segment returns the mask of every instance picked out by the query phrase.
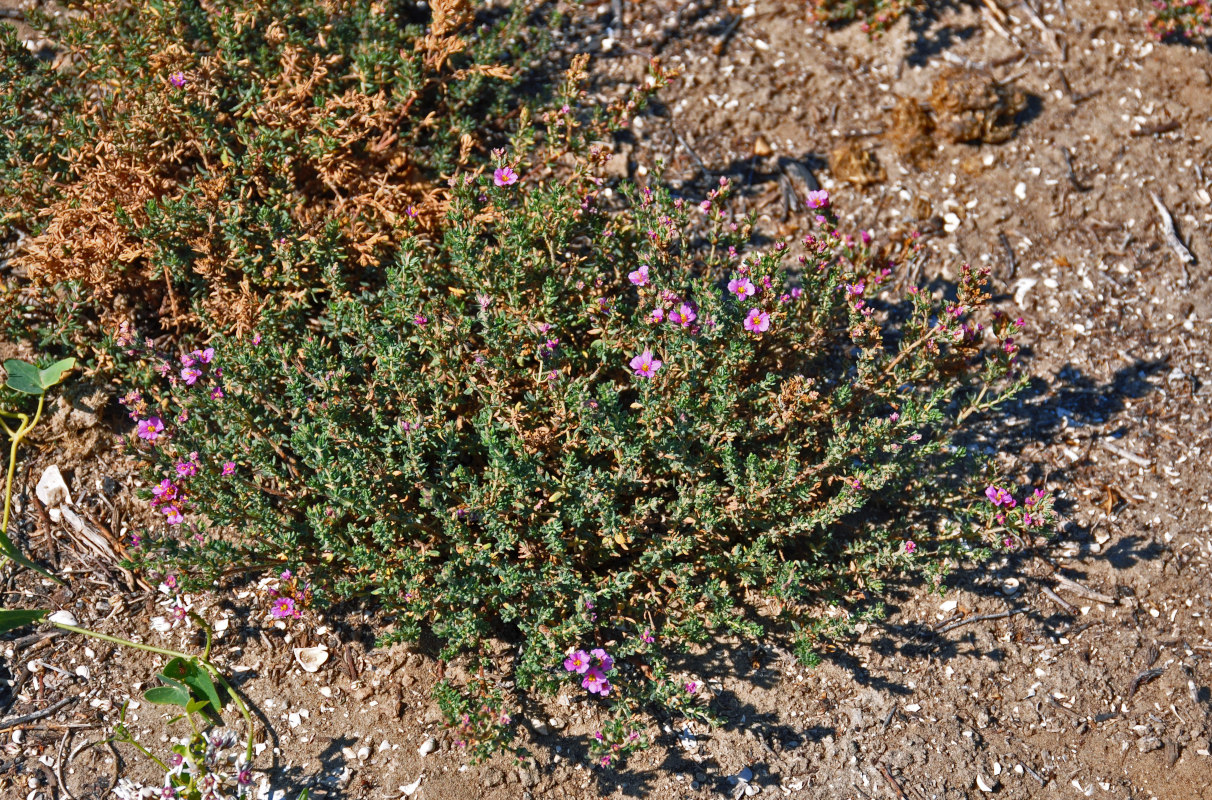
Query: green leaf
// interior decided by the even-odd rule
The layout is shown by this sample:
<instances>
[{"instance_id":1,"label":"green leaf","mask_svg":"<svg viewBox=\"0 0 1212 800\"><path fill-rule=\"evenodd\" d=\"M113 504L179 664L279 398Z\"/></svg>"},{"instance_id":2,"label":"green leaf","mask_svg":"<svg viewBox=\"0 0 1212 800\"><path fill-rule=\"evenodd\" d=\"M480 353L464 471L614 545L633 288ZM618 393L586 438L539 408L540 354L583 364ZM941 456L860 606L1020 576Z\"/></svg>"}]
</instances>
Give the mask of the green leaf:
<instances>
[{"instance_id":1,"label":"green leaf","mask_svg":"<svg viewBox=\"0 0 1212 800\"><path fill-rule=\"evenodd\" d=\"M48 613L46 610L0 609L0 633L29 625L37 622Z\"/></svg>"},{"instance_id":2,"label":"green leaf","mask_svg":"<svg viewBox=\"0 0 1212 800\"><path fill-rule=\"evenodd\" d=\"M16 359L12 359L4 361L4 368L8 374L7 385L10 389L26 394L39 395L43 393L40 378L40 372L36 366Z\"/></svg>"},{"instance_id":3,"label":"green leaf","mask_svg":"<svg viewBox=\"0 0 1212 800\"><path fill-rule=\"evenodd\" d=\"M61 360L44 369L39 370L40 385L44 391L56 385L62 381L67 372L75 367L76 361L74 357L70 357Z\"/></svg>"},{"instance_id":4,"label":"green leaf","mask_svg":"<svg viewBox=\"0 0 1212 800\"><path fill-rule=\"evenodd\" d=\"M199 700L193 699L186 705L185 709L187 714L199 713L210 706L209 700Z\"/></svg>"},{"instance_id":5,"label":"green leaf","mask_svg":"<svg viewBox=\"0 0 1212 800\"><path fill-rule=\"evenodd\" d=\"M191 700L188 690L179 685L168 685L149 689L143 693L145 698L150 703L161 705L172 705L187 708Z\"/></svg>"},{"instance_id":6,"label":"green leaf","mask_svg":"<svg viewBox=\"0 0 1212 800\"><path fill-rule=\"evenodd\" d=\"M8 375L7 386L16 391L33 395L40 395L63 380L65 374L75 366L76 362L74 358L66 358L55 363L45 369L39 369L35 365L16 359L9 359L4 362L4 367Z\"/></svg>"},{"instance_id":7,"label":"green leaf","mask_svg":"<svg viewBox=\"0 0 1212 800\"><path fill-rule=\"evenodd\" d=\"M160 677L169 682L184 684L195 697L208 701L211 708L217 711L221 708L222 704L221 698L208 672L193 659L185 659L178 657L171 660L164 668Z\"/></svg>"}]
</instances>

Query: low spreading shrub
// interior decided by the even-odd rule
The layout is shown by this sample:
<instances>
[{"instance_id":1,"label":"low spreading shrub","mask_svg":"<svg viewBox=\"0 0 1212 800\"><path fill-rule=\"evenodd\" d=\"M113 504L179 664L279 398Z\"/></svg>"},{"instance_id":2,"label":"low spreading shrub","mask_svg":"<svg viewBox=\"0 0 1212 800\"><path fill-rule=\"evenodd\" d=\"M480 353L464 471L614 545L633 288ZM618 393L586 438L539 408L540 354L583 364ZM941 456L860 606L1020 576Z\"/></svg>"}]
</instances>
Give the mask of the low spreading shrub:
<instances>
[{"instance_id":1,"label":"low spreading shrub","mask_svg":"<svg viewBox=\"0 0 1212 800\"><path fill-rule=\"evenodd\" d=\"M838 226L825 191L809 195L817 228L798 242L756 245L751 221L727 213L728 181L697 203L653 184L609 194L593 176L600 152L572 162L579 123L567 106L547 113L542 137L522 118L510 144L487 170L456 170L440 239L406 237L378 287L357 286L333 263L322 269L324 310L303 335L272 326L177 353L154 353L120 335L114 354L127 372L152 368L163 378L157 390L124 398L137 425L131 444L146 456L164 526L144 533L135 550L139 564L198 584L242 570L289 573L307 589L275 597L287 616L344 598L367 598L387 609L396 638L436 633L446 658L469 653L476 678L440 689L442 704L471 747L508 743L517 692L550 691L570 681L612 707L615 721L594 740L604 764L643 742L635 714L652 705L701 716L702 682L673 668L667 654L721 632L753 637L770 625L791 628L805 658L818 637L877 611L884 580L920 574L934 580L959 560L1019 546L1024 533L1048 524L1051 500L1040 492L1023 496L1000 479L987 459L956 440L1022 384L1013 374L1020 321L987 312L986 272L965 266L953 297L911 289L901 298L888 286L895 266ZM503 637L518 644L503 654L491 644Z\"/></svg>"},{"instance_id":2,"label":"low spreading shrub","mask_svg":"<svg viewBox=\"0 0 1212 800\"><path fill-rule=\"evenodd\" d=\"M377 281L376 266L414 225L431 231L450 199L441 177L462 165L487 159L495 121L516 107L518 90L542 46L550 14L525 1L501 11L462 0L435 0L427 5L406 0L271 0L267 2L176 0L78 2L63 18L31 17L59 48L53 65L34 57L5 25L0 27L0 203L0 241L19 242L3 300L7 319L24 336L33 324L45 324L44 336L78 346L95 338L96 322L109 329L123 321L150 333L244 332L263 316L310 312L329 269L340 269L352 283Z\"/></svg>"},{"instance_id":3,"label":"low spreading shrub","mask_svg":"<svg viewBox=\"0 0 1212 800\"><path fill-rule=\"evenodd\" d=\"M842 24L858 21L863 31L873 36L877 36L895 24L904 14L923 8L926 4L926 0L808 0L811 11L817 21L826 24Z\"/></svg>"},{"instance_id":4,"label":"low spreading shrub","mask_svg":"<svg viewBox=\"0 0 1212 800\"><path fill-rule=\"evenodd\" d=\"M1207 0L1153 0L1154 11L1149 18L1148 25L1150 32L1160 40L1183 42L1206 42L1212 34L1212 3Z\"/></svg>"}]
</instances>

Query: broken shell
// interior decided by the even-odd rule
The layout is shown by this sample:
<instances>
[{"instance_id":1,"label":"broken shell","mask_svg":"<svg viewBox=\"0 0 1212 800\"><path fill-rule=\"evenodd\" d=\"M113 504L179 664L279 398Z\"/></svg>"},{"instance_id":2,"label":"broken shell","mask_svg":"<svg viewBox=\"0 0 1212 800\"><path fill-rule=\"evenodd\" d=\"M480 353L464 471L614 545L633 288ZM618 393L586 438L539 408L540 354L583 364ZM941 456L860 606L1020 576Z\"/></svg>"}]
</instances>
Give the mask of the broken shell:
<instances>
[{"instance_id":1,"label":"broken shell","mask_svg":"<svg viewBox=\"0 0 1212 800\"><path fill-rule=\"evenodd\" d=\"M307 672L312 673L317 672L322 665L327 661L329 654L327 648L323 646L314 646L316 647L296 648L293 651L295 659L300 666Z\"/></svg>"},{"instance_id":2,"label":"broken shell","mask_svg":"<svg viewBox=\"0 0 1212 800\"><path fill-rule=\"evenodd\" d=\"M51 465L44 470L36 486L36 496L47 509L52 520L58 522L60 518L59 506L64 504L71 505L72 499L68 488L57 465Z\"/></svg>"},{"instance_id":3,"label":"broken shell","mask_svg":"<svg viewBox=\"0 0 1212 800\"><path fill-rule=\"evenodd\" d=\"M981 791L988 793L994 792L994 786L990 783L979 773L976 775L976 782Z\"/></svg>"},{"instance_id":4,"label":"broken shell","mask_svg":"<svg viewBox=\"0 0 1212 800\"><path fill-rule=\"evenodd\" d=\"M420 788L423 776L423 775L407 786L402 786L400 790L404 796L411 796Z\"/></svg>"},{"instance_id":5,"label":"broken shell","mask_svg":"<svg viewBox=\"0 0 1212 800\"><path fill-rule=\"evenodd\" d=\"M1020 582L1017 578L1008 578L1003 582L1001 590L1004 595L1011 596L1015 594L1019 590Z\"/></svg>"},{"instance_id":6,"label":"broken shell","mask_svg":"<svg viewBox=\"0 0 1212 800\"><path fill-rule=\"evenodd\" d=\"M78 626L78 621L70 611L60 610L52 614L48 617L48 621L57 624L74 626Z\"/></svg>"},{"instance_id":7,"label":"broken shell","mask_svg":"<svg viewBox=\"0 0 1212 800\"><path fill-rule=\"evenodd\" d=\"M433 752L437 746L437 741L431 737L425 740L418 749L418 753L423 757Z\"/></svg>"}]
</instances>

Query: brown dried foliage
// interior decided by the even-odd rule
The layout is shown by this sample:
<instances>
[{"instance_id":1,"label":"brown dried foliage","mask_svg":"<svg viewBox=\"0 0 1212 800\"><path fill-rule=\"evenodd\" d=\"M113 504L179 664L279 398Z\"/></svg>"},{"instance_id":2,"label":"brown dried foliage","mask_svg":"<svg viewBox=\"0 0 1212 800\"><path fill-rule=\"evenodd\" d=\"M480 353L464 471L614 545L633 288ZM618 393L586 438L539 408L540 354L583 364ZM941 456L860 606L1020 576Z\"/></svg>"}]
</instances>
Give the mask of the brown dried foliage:
<instances>
[{"instance_id":1,"label":"brown dried foliage","mask_svg":"<svg viewBox=\"0 0 1212 800\"><path fill-rule=\"evenodd\" d=\"M303 240L318 236L334 217L360 266L369 266L400 237L405 219L415 214L423 230L432 233L447 208L447 191L423 179L398 131L412 110L416 94L399 103L381 93L367 96L352 88L317 106L313 101L315 87L334 65L288 45L282 53L280 74L267 83L263 100L249 112L255 125L287 134L298 146L293 164L284 165L250 150L245 151L244 176L250 159L255 166L251 189L235 199L224 193L235 174L229 156L216 154L180 107L184 96L169 89L151 97L117 98L105 116L94 145L71 152L65 173L79 177L65 186L50 206L22 209L46 222L45 229L28 241L13 263L39 285L78 280L95 296L108 326L131 318L130 298L145 299L167 325L179 329L199 323L196 314L174 296L171 278L152 264L150 248L134 231L148 222L147 201L169 202L188 199L209 223L184 235L192 254L189 268L207 284L200 306L213 321L238 333L252 326L265 300L243 272L227 268L231 246L213 222L230 215L231 205L283 201L272 197L274 179L286 177L297 195L290 212ZM464 46L456 35L469 19L467 0L445 0L434 4L435 24L419 46L435 73ZM233 122L218 106L216 87L224 78L213 58L201 58L187 76L190 102L201 103L221 125ZM168 73L180 56L171 47L153 58L152 69ZM322 135L336 142L335 146L303 147ZM414 124L427 127L442 124L433 113ZM478 69L495 77L509 77L502 67ZM282 42L283 31L271 26L266 39ZM214 178L188 186L202 169ZM464 140L460 160L468 158L474 143ZM119 208L129 217L129 225L119 221ZM305 273L315 265L299 264L296 268Z\"/></svg>"}]
</instances>

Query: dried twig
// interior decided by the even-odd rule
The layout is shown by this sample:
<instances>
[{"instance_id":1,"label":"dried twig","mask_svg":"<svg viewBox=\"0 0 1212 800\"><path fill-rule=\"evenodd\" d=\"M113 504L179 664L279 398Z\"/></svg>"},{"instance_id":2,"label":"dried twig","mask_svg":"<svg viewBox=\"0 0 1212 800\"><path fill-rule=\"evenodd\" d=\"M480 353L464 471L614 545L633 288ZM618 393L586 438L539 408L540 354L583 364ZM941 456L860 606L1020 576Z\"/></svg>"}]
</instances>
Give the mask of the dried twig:
<instances>
[{"instance_id":1,"label":"dried twig","mask_svg":"<svg viewBox=\"0 0 1212 800\"><path fill-rule=\"evenodd\" d=\"M1113 597L1090 589L1060 574L1053 574L1058 583L1057 588L1073 592L1079 594L1106 604L1113 605L1117 602Z\"/></svg>"},{"instance_id":2,"label":"dried twig","mask_svg":"<svg viewBox=\"0 0 1212 800\"><path fill-rule=\"evenodd\" d=\"M64 698L49 706L39 711L5 720L0 720L0 732L6 732L21 725L38 720L51 715L68 705L79 700L80 695Z\"/></svg>"},{"instance_id":3,"label":"dried twig","mask_svg":"<svg viewBox=\"0 0 1212 800\"><path fill-rule=\"evenodd\" d=\"M1141 685L1149 682L1159 677L1165 672L1165 668L1156 668L1143 671L1136 675L1128 689L1125 700L1131 700Z\"/></svg>"},{"instance_id":4,"label":"dried twig","mask_svg":"<svg viewBox=\"0 0 1212 800\"><path fill-rule=\"evenodd\" d=\"M1129 136L1138 137L1150 136L1170 132L1176 130L1181 127L1181 123L1177 120L1167 120L1169 121L1155 123L1143 126L1137 129L1129 131Z\"/></svg>"},{"instance_id":5,"label":"dried twig","mask_svg":"<svg viewBox=\"0 0 1212 800\"><path fill-rule=\"evenodd\" d=\"M1025 612L1027 608L1018 608L1000 612L973 616L949 624L934 631L941 634L970 623L980 621L993 620L1005 618Z\"/></svg>"},{"instance_id":6,"label":"dried twig","mask_svg":"<svg viewBox=\"0 0 1212 800\"><path fill-rule=\"evenodd\" d=\"M1167 243L1176 254L1183 265L1191 263L1195 260L1190 252L1178 236L1170 213L1159 196L1152 191L1150 195L1162 221L1163 236Z\"/></svg>"},{"instance_id":7,"label":"dried twig","mask_svg":"<svg viewBox=\"0 0 1212 800\"><path fill-rule=\"evenodd\" d=\"M1041 592L1049 599L1070 613L1076 611L1075 607L1067 602L1053 591L1052 589L1046 586L1041 587Z\"/></svg>"},{"instance_id":8,"label":"dried twig","mask_svg":"<svg viewBox=\"0 0 1212 800\"><path fill-rule=\"evenodd\" d=\"M897 796L898 800L908 800L908 797L900 783L887 767L881 764L878 768L880 772L893 788Z\"/></svg>"},{"instance_id":9,"label":"dried twig","mask_svg":"<svg viewBox=\"0 0 1212 800\"><path fill-rule=\"evenodd\" d=\"M1153 464L1150 460L1137 455L1106 440L1102 440L1101 445L1109 451L1143 468L1148 468Z\"/></svg>"}]
</instances>

